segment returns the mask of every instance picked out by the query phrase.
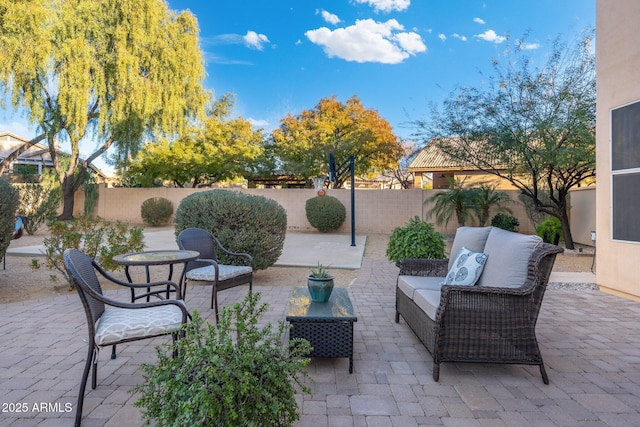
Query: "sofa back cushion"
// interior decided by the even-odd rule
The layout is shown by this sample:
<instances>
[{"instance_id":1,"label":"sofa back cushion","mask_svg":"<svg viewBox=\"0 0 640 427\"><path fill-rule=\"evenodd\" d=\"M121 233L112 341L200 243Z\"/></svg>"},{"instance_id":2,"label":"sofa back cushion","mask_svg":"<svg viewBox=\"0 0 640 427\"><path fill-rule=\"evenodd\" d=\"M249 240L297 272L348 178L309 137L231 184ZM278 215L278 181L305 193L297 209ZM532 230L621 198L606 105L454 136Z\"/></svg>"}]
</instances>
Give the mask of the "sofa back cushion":
<instances>
[{"instance_id":1,"label":"sofa back cushion","mask_svg":"<svg viewBox=\"0 0 640 427\"><path fill-rule=\"evenodd\" d=\"M489 234L484 249L488 256L483 272L477 283L480 286L487 286L516 288L523 285L527 276L528 262L532 253L537 246L541 244L542 240L539 236L533 235L525 235L504 230L494 227Z\"/></svg>"},{"instance_id":2,"label":"sofa back cushion","mask_svg":"<svg viewBox=\"0 0 640 427\"><path fill-rule=\"evenodd\" d=\"M452 246L449 258L448 271L452 269L456 258L460 252L463 246L464 247L473 252L484 252L485 244L490 232L494 227L489 226L487 227L472 227L464 226L457 229Z\"/></svg>"}]
</instances>

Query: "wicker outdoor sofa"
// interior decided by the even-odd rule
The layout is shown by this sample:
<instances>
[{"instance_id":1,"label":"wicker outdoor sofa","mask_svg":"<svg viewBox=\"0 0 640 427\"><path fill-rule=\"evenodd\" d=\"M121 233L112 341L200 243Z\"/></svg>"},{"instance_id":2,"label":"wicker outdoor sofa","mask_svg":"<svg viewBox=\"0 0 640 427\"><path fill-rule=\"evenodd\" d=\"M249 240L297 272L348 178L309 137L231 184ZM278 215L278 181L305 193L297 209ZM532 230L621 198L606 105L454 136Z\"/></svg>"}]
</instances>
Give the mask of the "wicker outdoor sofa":
<instances>
[{"instance_id":1,"label":"wicker outdoor sofa","mask_svg":"<svg viewBox=\"0 0 640 427\"><path fill-rule=\"evenodd\" d=\"M452 247L450 260L424 259L406 259L398 264L400 269L396 290L396 324L402 316L433 357L433 379L439 381L440 362L472 362L538 365L545 385L549 383L535 334L536 322L547 283L557 254L564 250L560 247L542 242L537 236L528 236L491 227L460 227L457 231ZM443 281L454 266L455 254L460 253L459 262L465 249L484 262L474 285L442 285Z\"/></svg>"}]
</instances>

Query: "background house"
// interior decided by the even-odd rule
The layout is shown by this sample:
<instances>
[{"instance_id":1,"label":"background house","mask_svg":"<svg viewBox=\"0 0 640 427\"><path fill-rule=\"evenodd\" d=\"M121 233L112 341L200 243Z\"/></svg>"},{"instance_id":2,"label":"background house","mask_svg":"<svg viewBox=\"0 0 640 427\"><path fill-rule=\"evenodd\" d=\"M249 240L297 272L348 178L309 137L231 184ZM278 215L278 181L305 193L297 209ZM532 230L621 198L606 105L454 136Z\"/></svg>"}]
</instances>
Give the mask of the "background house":
<instances>
[{"instance_id":1,"label":"background house","mask_svg":"<svg viewBox=\"0 0 640 427\"><path fill-rule=\"evenodd\" d=\"M30 147L15 160L4 173L2 177L10 182L33 182L38 181L45 169L54 167L48 147L46 144L37 143ZM29 142L29 139L5 131L0 133L0 162L21 146ZM110 180L102 171L91 164L90 168L94 171L97 183L102 183ZM56 152L62 155L68 155L62 151L56 149Z\"/></svg>"},{"instance_id":2,"label":"background house","mask_svg":"<svg viewBox=\"0 0 640 427\"><path fill-rule=\"evenodd\" d=\"M464 179L466 184L470 185L482 183L493 184L500 190L512 190L516 188L509 182L490 173L483 171L472 165L465 164L449 159L439 148L437 144L433 143L428 143L410 164L408 170L414 174L414 186L417 188L423 188L444 189L449 188L448 177L456 179Z\"/></svg>"}]
</instances>

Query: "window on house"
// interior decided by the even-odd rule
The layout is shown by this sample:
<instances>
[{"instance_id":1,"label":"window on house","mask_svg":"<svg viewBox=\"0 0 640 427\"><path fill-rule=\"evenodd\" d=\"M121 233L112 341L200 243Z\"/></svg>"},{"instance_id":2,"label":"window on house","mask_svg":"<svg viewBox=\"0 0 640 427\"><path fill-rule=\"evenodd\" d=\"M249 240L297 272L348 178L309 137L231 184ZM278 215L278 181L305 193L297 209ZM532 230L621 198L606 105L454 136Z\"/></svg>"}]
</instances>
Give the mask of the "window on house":
<instances>
[{"instance_id":1,"label":"window on house","mask_svg":"<svg viewBox=\"0 0 640 427\"><path fill-rule=\"evenodd\" d=\"M637 218L640 207L640 101L625 105L611 110L611 152L612 218L612 238L616 240L634 242L640 242L640 222Z\"/></svg>"}]
</instances>

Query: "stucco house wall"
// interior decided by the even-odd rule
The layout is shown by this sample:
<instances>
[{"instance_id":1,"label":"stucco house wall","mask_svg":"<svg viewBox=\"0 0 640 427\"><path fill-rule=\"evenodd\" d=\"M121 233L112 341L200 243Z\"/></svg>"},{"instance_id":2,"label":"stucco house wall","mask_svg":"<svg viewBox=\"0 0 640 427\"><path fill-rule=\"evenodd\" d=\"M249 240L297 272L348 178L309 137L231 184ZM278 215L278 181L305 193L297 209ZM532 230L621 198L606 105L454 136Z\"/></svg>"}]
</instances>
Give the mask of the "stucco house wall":
<instances>
[{"instance_id":1,"label":"stucco house wall","mask_svg":"<svg viewBox=\"0 0 640 427\"><path fill-rule=\"evenodd\" d=\"M596 154L597 161L596 220L596 266L597 282L602 290L640 301L640 283L637 266L640 261L640 243L613 241L612 236L612 211L611 110L640 100L640 33L637 28L640 21L640 0L596 0L596 61L597 83ZM628 196L635 198L640 197L640 187Z\"/></svg>"}]
</instances>

